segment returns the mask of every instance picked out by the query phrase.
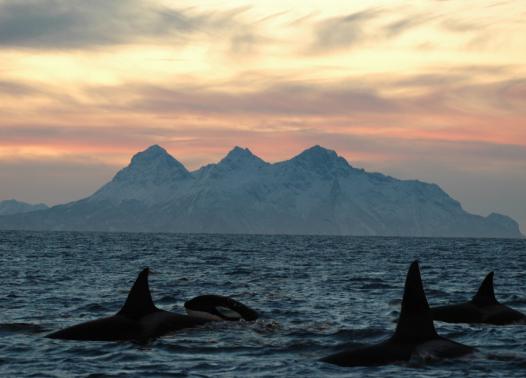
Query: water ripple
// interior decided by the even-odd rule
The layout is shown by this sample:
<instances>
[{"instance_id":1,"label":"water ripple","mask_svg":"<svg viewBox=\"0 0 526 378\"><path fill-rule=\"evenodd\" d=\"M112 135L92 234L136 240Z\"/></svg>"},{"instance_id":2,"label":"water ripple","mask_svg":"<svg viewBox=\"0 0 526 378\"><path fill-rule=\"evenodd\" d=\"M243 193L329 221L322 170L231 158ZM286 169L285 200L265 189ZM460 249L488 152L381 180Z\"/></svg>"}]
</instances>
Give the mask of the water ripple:
<instances>
[{"instance_id":1,"label":"water ripple","mask_svg":"<svg viewBox=\"0 0 526 378\"><path fill-rule=\"evenodd\" d=\"M382 340L392 333L398 313L406 270L411 260L420 259L425 288L431 305L470 299L487 272L495 271L496 297L526 313L526 288L523 281L526 268L526 241L488 239L381 238L290 236L177 235L167 234L37 232L0 232L0 260L2 264L0 303L2 310L0 322L0 376L163 377L253 377L360 376L439 377L474 376L523 377L526 366L526 326L495 327L436 323L438 333L477 348L481 352L470 359L450 361L430 361L426 358L390 366L346 369L319 362L319 358L336 351ZM117 312L138 272L147 265L155 271L150 280L154 299L160 308L182 312L184 301L205 293L230 295L260 311L262 317L256 322L218 323L176 333L147 344L63 341L43 338L46 333L66 326Z\"/></svg>"}]
</instances>

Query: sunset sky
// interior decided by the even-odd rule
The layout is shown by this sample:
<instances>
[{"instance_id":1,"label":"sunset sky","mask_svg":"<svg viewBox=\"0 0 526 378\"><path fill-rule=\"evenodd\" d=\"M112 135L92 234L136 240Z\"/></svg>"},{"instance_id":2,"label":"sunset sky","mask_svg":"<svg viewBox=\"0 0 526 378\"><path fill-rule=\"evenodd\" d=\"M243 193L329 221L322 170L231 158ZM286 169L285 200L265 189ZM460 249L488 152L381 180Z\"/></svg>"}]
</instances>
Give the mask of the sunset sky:
<instances>
[{"instance_id":1,"label":"sunset sky","mask_svg":"<svg viewBox=\"0 0 526 378\"><path fill-rule=\"evenodd\" d=\"M131 155L153 144L160 144L191 170L220 159L235 145L246 147L268 162L288 159L315 143L335 150L353 165L405 179L416 179L437 183L471 212L487 216L492 210L514 217L526 232L526 21L526 1L465 0L461 1L381 1L301 0L293 1L45 0L0 0L0 198L55 204L79 199L93 192L129 161Z\"/></svg>"}]
</instances>

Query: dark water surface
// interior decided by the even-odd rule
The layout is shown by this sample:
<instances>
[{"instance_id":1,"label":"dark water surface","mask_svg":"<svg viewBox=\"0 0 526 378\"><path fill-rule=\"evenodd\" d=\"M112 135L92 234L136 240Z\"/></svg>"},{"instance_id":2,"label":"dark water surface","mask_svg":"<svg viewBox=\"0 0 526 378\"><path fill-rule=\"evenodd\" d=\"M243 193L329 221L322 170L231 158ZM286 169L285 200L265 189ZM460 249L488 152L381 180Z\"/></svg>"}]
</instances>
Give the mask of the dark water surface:
<instances>
[{"instance_id":1,"label":"dark water surface","mask_svg":"<svg viewBox=\"0 0 526 378\"><path fill-rule=\"evenodd\" d=\"M0 376L39 376L62 377L73 376L108 377L130 376L143 377L169 376L272 377L362 376L419 377L483 376L526 377L526 326L477 326L436 323L438 332L457 341L479 348L480 353L468 359L361 368L342 368L318 362L318 358L353 345L376 342L389 336L394 328L407 269L412 259L419 258L428 300L433 305L470 299L487 272L494 270L496 295L502 301L526 313L526 240L258 236L75 233L0 232ZM212 293L230 295L260 311L263 315L257 322L218 323L173 334L144 345L127 342L82 342L44 339L46 333L80 322L112 314L118 311L139 271L146 265L156 271L149 277L154 300L161 309L183 312L184 301L201 294Z\"/></svg>"}]
</instances>

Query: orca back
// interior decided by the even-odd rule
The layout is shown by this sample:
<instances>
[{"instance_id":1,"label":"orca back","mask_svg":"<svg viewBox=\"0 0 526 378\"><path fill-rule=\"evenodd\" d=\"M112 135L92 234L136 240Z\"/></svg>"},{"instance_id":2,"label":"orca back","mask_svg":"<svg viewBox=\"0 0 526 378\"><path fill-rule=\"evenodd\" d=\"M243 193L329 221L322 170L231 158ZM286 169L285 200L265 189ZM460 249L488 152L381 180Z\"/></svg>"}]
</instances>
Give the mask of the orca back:
<instances>
[{"instance_id":1,"label":"orca back","mask_svg":"<svg viewBox=\"0 0 526 378\"><path fill-rule=\"evenodd\" d=\"M92 341L113 341L136 340L142 336L142 328L137 321L119 315L115 315L110 317L98 319L78 324L52 333L45 337L54 339L75 340Z\"/></svg>"},{"instance_id":2,"label":"orca back","mask_svg":"<svg viewBox=\"0 0 526 378\"><path fill-rule=\"evenodd\" d=\"M249 321L257 320L258 316L258 313L249 307L229 297L224 296L207 294L196 297L184 303L184 306L189 315L212 319L219 320L225 320L236 321L242 319Z\"/></svg>"},{"instance_id":3,"label":"orca back","mask_svg":"<svg viewBox=\"0 0 526 378\"><path fill-rule=\"evenodd\" d=\"M323 358L319 361L330 363L335 365L347 367L358 366L372 366L389 364L404 361L410 360L413 349L411 346L405 345L395 345L390 339L379 344L343 351Z\"/></svg>"}]
</instances>

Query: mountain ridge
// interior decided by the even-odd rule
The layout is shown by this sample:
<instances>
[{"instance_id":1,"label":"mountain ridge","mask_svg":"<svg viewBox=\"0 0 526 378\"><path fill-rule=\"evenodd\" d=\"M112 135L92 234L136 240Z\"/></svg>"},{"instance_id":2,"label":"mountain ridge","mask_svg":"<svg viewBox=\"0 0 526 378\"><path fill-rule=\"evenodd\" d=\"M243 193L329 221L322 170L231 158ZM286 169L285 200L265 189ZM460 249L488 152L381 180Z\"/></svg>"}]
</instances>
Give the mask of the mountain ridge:
<instances>
[{"instance_id":1,"label":"mountain ridge","mask_svg":"<svg viewBox=\"0 0 526 378\"><path fill-rule=\"evenodd\" d=\"M285 161L269 163L253 154L248 148L235 147L219 162L190 171L160 146L154 145L134 155L128 166L120 170L112 179L89 197L39 212L0 217L0 228L62 230L233 233L416 236L522 237L517 223L507 216L494 213L484 217L466 212L458 201L452 198L437 185L415 180L403 180L353 167L334 151L316 145Z\"/></svg>"},{"instance_id":2,"label":"mountain ridge","mask_svg":"<svg viewBox=\"0 0 526 378\"><path fill-rule=\"evenodd\" d=\"M28 212L48 209L49 208L46 204L42 203L32 204L14 199L10 199L1 201L0 202L0 215L11 215Z\"/></svg>"}]
</instances>

